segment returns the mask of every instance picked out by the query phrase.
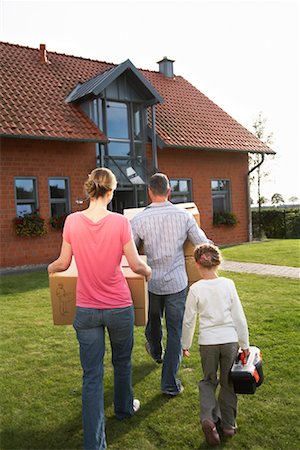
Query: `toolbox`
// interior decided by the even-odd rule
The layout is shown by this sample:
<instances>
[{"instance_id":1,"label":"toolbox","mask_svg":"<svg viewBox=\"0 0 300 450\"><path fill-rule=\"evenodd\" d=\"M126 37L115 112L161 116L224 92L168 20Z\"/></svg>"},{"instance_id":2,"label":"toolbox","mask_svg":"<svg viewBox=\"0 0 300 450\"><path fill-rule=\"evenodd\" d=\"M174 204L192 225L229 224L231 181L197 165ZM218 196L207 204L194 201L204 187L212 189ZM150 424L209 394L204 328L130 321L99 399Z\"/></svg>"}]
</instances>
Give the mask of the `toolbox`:
<instances>
[{"instance_id":1,"label":"toolbox","mask_svg":"<svg viewBox=\"0 0 300 450\"><path fill-rule=\"evenodd\" d=\"M242 357L243 353L241 349L239 351L236 359L231 369L230 376L233 383L235 392L238 394L254 394L257 388L262 384L263 380L262 355L260 349L254 346L249 346L249 355L246 362L244 362Z\"/></svg>"}]
</instances>

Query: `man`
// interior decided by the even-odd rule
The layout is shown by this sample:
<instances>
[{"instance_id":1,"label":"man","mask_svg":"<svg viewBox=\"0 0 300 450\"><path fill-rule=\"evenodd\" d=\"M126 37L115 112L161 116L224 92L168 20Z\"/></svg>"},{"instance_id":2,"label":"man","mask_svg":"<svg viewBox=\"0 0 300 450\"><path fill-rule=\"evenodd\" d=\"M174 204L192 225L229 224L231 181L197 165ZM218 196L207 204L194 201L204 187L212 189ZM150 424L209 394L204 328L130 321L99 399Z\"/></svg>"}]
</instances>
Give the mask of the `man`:
<instances>
[{"instance_id":1,"label":"man","mask_svg":"<svg viewBox=\"0 0 300 450\"><path fill-rule=\"evenodd\" d=\"M183 245L187 238L195 245L202 243L210 242L204 233L198 226L193 216L183 209L177 207L168 201L170 190L170 185L167 176L161 173L156 173L151 178L149 183L148 192L151 202L148 206L131 221L134 239L137 246L143 241L145 254L149 265L152 269L152 278L149 282L149 307L148 320L145 333L147 341L146 350L157 363L162 363L161 389L164 394L175 396L183 391L183 387L177 376L181 360L181 346L182 324L186 300L188 280L186 272ZM162 327L162 318L164 313L167 333L167 340L165 354L162 343L163 336Z\"/></svg>"}]
</instances>

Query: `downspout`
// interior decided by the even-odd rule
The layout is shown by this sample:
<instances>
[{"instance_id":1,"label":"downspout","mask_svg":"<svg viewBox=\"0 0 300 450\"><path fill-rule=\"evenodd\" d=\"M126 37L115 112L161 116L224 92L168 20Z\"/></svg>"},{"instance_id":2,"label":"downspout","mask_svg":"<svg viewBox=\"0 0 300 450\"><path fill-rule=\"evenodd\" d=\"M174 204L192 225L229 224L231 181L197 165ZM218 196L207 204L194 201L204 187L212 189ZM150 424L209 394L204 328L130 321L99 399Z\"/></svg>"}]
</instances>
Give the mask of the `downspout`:
<instances>
[{"instance_id":1,"label":"downspout","mask_svg":"<svg viewBox=\"0 0 300 450\"><path fill-rule=\"evenodd\" d=\"M249 175L263 163L265 158L265 154L263 152L261 155L262 159L261 160L258 164L248 171L247 178L247 203L248 215L248 239L250 243L253 239L253 235L252 220L251 211L250 192L250 184Z\"/></svg>"},{"instance_id":2,"label":"downspout","mask_svg":"<svg viewBox=\"0 0 300 450\"><path fill-rule=\"evenodd\" d=\"M155 105L152 105L151 108L152 129L152 155L153 167L154 173L157 173L158 171L157 149L156 129L156 122Z\"/></svg>"}]
</instances>

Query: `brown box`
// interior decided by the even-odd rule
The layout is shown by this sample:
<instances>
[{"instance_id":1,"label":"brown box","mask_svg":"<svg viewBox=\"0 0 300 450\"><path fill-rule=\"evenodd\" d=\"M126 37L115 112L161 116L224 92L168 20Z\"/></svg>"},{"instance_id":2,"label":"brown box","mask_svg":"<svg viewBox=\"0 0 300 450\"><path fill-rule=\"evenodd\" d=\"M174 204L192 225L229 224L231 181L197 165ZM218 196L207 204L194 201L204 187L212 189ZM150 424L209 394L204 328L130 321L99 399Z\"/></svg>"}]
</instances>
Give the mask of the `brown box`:
<instances>
[{"instance_id":1,"label":"brown box","mask_svg":"<svg viewBox=\"0 0 300 450\"><path fill-rule=\"evenodd\" d=\"M188 284L189 286L197 281L201 279L199 272L198 272L194 258L187 256L189 257L185 257L186 273L187 271L188 280Z\"/></svg>"},{"instance_id":2,"label":"brown box","mask_svg":"<svg viewBox=\"0 0 300 450\"><path fill-rule=\"evenodd\" d=\"M176 206L184 209L191 213L195 219L199 227L200 227L200 215L197 206L192 202L188 203L184 203L176 204ZM134 208L124 209L123 214L130 220L131 220L139 213L141 212L146 208L142 207L140 208ZM188 240L184 243L184 252L185 256L193 256L194 249L194 245ZM140 254L144 254L143 244L142 242L138 249Z\"/></svg>"},{"instance_id":3,"label":"brown box","mask_svg":"<svg viewBox=\"0 0 300 450\"><path fill-rule=\"evenodd\" d=\"M58 272L49 276L49 281L54 325L69 325L73 324L75 312L76 298L77 270L76 264L74 258L69 268L63 272ZM126 259L122 258L122 269L127 281L131 293L135 311L135 326L143 326L147 323L148 307L148 290L146 280L144 276L134 273L128 266Z\"/></svg>"}]
</instances>

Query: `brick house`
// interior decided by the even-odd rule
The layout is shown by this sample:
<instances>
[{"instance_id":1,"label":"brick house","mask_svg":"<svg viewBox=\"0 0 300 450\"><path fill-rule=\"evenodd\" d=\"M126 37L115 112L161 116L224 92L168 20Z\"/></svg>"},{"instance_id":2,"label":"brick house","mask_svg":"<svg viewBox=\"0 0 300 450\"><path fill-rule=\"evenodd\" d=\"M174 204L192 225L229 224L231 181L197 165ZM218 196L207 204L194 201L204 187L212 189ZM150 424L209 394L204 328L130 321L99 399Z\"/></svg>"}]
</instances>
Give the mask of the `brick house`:
<instances>
[{"instance_id":1,"label":"brick house","mask_svg":"<svg viewBox=\"0 0 300 450\"><path fill-rule=\"evenodd\" d=\"M150 175L156 171L164 172L170 177L172 189L171 202L195 202L200 212L202 228L216 244L247 242L251 236L248 214L249 208L248 177L248 153L270 154L275 153L182 77L173 74L173 62L165 57L159 62L159 71L139 70L128 60L120 64L113 64L47 51L44 45L36 49L0 42L1 56L0 129L1 151L1 267L47 263L58 256L61 240L61 232L50 225L49 220L82 208L82 186L89 172L97 166L108 166L117 176L118 186L112 205L112 210L122 212L124 208L145 206L147 202L147 182ZM46 222L47 234L37 237L17 236L12 221L14 217L34 212L37 209ZM233 212L239 222L234 226L216 226L213 222L214 213Z\"/></svg>"}]
</instances>

